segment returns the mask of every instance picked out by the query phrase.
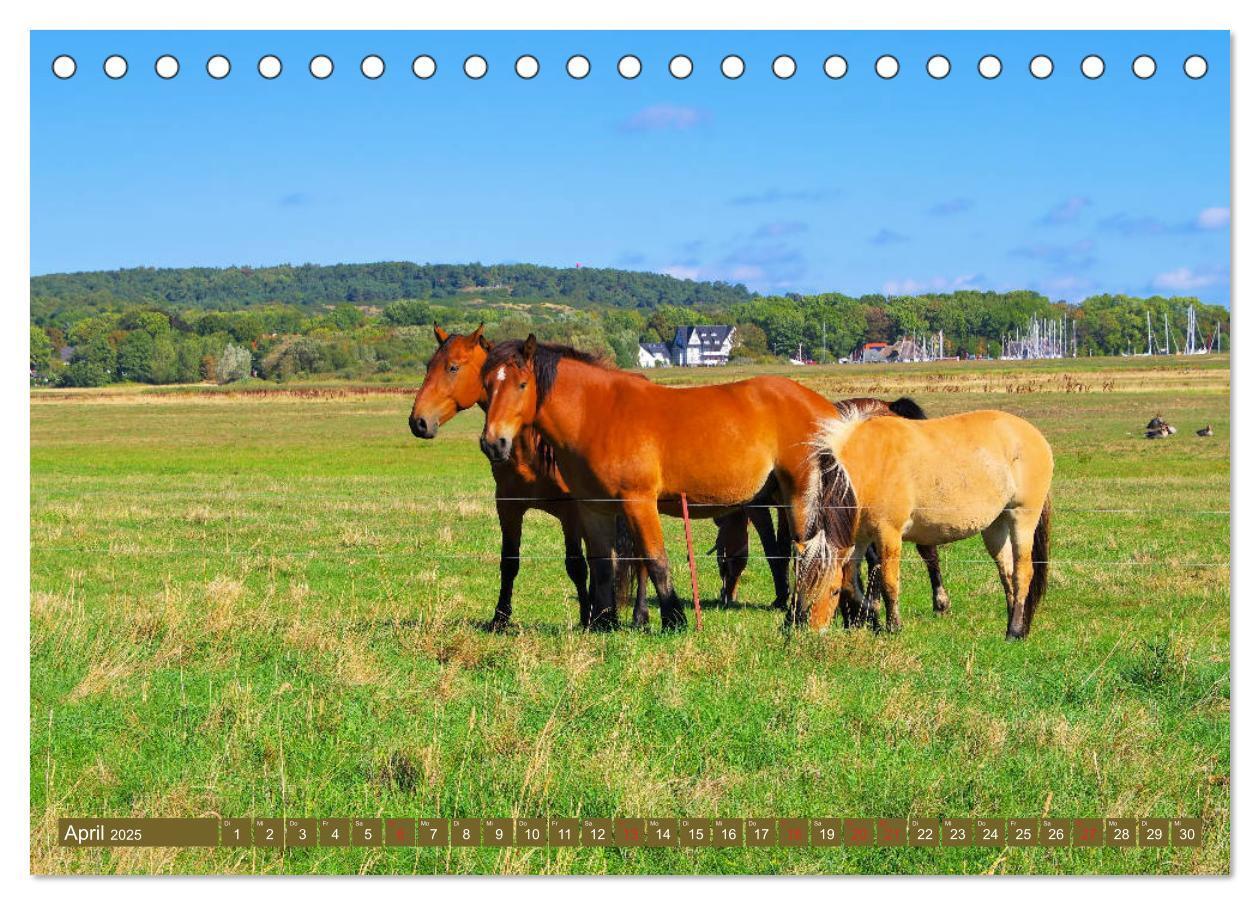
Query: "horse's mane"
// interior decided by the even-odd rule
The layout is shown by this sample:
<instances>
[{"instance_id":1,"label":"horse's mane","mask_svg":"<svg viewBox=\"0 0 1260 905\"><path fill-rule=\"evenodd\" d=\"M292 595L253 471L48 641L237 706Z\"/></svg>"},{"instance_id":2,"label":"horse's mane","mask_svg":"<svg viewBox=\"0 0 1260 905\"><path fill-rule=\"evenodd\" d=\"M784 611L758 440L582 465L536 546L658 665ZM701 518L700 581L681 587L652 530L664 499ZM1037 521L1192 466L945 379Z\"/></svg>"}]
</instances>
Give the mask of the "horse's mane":
<instances>
[{"instance_id":1,"label":"horse's mane","mask_svg":"<svg viewBox=\"0 0 1260 905\"><path fill-rule=\"evenodd\" d=\"M607 370L614 370L604 356L557 343L537 342L533 358L532 368L537 388L537 400L539 405L543 404L555 381L559 363L564 358L592 365ZM525 340L509 340L493 344L482 370L483 374L508 363L524 367L525 361L523 349Z\"/></svg>"}]
</instances>

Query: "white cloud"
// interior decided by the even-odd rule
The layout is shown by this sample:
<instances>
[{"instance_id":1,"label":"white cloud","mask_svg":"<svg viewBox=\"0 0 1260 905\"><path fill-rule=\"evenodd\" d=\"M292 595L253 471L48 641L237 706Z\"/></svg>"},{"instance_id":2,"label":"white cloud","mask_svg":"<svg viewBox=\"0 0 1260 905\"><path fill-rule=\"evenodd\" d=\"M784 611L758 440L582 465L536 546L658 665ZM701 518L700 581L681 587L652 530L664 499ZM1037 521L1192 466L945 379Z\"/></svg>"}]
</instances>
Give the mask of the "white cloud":
<instances>
[{"instance_id":1,"label":"white cloud","mask_svg":"<svg viewBox=\"0 0 1260 905\"><path fill-rule=\"evenodd\" d=\"M1153 286L1158 289L1179 292L1191 291L1215 285L1221 281L1221 275L1219 271L1202 270L1194 270L1184 266L1157 275L1152 282Z\"/></svg>"},{"instance_id":2,"label":"white cloud","mask_svg":"<svg viewBox=\"0 0 1260 905\"><path fill-rule=\"evenodd\" d=\"M629 131L659 131L668 130L679 131L691 129L703 124L708 118L708 113L701 108L663 103L643 108L624 121L623 128Z\"/></svg>"},{"instance_id":3,"label":"white cloud","mask_svg":"<svg viewBox=\"0 0 1260 905\"><path fill-rule=\"evenodd\" d=\"M1226 228L1230 222L1230 207L1209 207L1200 212L1196 220L1196 224L1200 229L1211 230Z\"/></svg>"},{"instance_id":4,"label":"white cloud","mask_svg":"<svg viewBox=\"0 0 1260 905\"><path fill-rule=\"evenodd\" d=\"M882 288L885 295L914 295L930 292L944 292L977 288L977 282L983 278L976 274L967 274L950 278L938 275L924 280L909 278L891 280L884 283Z\"/></svg>"},{"instance_id":5,"label":"white cloud","mask_svg":"<svg viewBox=\"0 0 1260 905\"><path fill-rule=\"evenodd\" d=\"M662 273L679 279L692 280L698 280L701 278L702 270L699 266L670 265L662 269Z\"/></svg>"}]
</instances>

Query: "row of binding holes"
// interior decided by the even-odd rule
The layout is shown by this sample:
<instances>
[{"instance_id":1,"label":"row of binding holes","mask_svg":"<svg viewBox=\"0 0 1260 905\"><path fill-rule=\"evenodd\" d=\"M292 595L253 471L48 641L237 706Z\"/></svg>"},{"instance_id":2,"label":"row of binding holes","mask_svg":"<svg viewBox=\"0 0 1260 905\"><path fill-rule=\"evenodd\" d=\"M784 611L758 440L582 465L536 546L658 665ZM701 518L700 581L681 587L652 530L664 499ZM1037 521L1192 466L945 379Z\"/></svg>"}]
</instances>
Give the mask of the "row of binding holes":
<instances>
[{"instance_id":1,"label":"row of binding holes","mask_svg":"<svg viewBox=\"0 0 1260 905\"><path fill-rule=\"evenodd\" d=\"M1155 74L1158 65L1153 57L1143 54L1134 58L1130 67L1134 76L1145 81ZM330 56L320 54L311 58L307 67L314 78L322 80L332 75L335 67ZM371 53L360 61L360 71L367 79L377 79L385 73L386 65L382 57ZM878 76L887 80L898 76L901 66L897 57L885 53L873 65ZM412 60L412 72L418 79L429 79L437 73L437 64L433 56L421 55ZM848 61L841 55L830 55L823 61L823 72L831 79L842 79L848 71ZM1046 79L1054 73L1054 61L1047 55L1036 55L1029 61L1029 71L1036 79ZM275 79L284 70L280 57L265 54L257 63L258 72L264 79ZM771 68L776 77L790 80L797 72L796 60L787 54L774 57ZM994 55L985 55L978 60L977 69L985 79L996 79L1004 71L1001 59ZM166 54L157 58L153 67L160 78L172 79L180 72L180 63L176 57ZM517 58L515 65L516 75L525 80L534 78L542 68L537 58L528 54ZM1106 64L1102 57L1092 53L1081 60L1081 74L1092 80L1104 75ZM464 59L463 70L468 79L481 79L490 68L484 57L474 54ZM946 56L938 54L927 59L926 72L934 79L945 79L953 66ZM1195 54L1184 59L1182 70L1190 79L1200 79L1207 73L1208 65L1205 57ZM690 57L677 55L669 59L668 70L675 79L686 79L692 75L694 67ZM625 55L617 62L617 71L625 79L636 79L643 70L642 62L635 55ZM583 79L591 72L591 64L584 55L572 55L566 62L566 72L573 79ZM78 65L73 57L63 54L53 59L52 70L59 79L68 79L75 75ZM721 61L720 70L727 79L739 79L746 71L744 60L736 55L728 55ZM224 55L214 55L206 62L206 72L214 79L224 79L231 71L231 62ZM120 55L111 55L103 63L104 72L110 79L122 79L128 72L128 61Z\"/></svg>"}]
</instances>

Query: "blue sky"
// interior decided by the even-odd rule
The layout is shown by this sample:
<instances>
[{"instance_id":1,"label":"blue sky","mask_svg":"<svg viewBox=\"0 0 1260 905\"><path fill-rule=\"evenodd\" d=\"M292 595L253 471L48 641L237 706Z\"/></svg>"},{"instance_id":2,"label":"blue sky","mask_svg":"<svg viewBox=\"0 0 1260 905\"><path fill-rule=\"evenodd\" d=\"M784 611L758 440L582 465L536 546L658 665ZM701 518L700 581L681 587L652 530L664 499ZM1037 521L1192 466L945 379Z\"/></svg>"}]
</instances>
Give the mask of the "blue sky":
<instances>
[{"instance_id":1,"label":"blue sky","mask_svg":"<svg viewBox=\"0 0 1260 905\"><path fill-rule=\"evenodd\" d=\"M1230 229L1229 37L1223 32L36 32L32 34L31 133L31 272L131 267L398 260L608 266L742 282L757 291L913 292L957 288L1032 288L1071 301L1096 292L1187 294L1229 303ZM337 69L323 82L310 77L306 62L318 52L332 57ZM182 71L169 82L154 74L154 60L165 52L179 57ZM423 82L411 74L411 60L421 52L437 59L438 74ZM50 61L63 52L76 58L79 72L67 81L53 77ZM566 75L563 63L574 52L590 58L591 74L580 82ZM462 60L472 52L486 57L490 72L475 82L462 73ZM640 57L644 72L634 81L619 77L615 63L626 52ZM978 75L976 61L989 52L1003 59L1003 73L992 81ZM1052 57L1056 71L1045 81L1030 76L1027 62L1038 53ZM280 78L264 81L254 67L269 52L285 62ZM111 81L100 67L112 52L130 61L127 77ZM359 59L379 53L388 69L377 81L360 75ZM668 60L679 52L693 59L694 73L683 81L669 75ZM217 82L204 69L212 53L230 57L233 72ZM512 65L524 52L539 58L541 73L525 82ZM1104 77L1087 81L1078 66L1087 53L1105 58ZM734 52L748 67L738 81L720 75L720 59ZM1205 78L1187 79L1181 63L1192 52L1209 60ZM1129 63L1140 53L1157 59L1154 78L1134 78ZM770 61L785 52L798 63L794 78L776 79ZM887 52L901 61L896 79L880 79L873 62ZM924 70L933 53L951 59L951 75L935 81ZM847 58L845 78L828 79L821 63L831 53Z\"/></svg>"}]
</instances>

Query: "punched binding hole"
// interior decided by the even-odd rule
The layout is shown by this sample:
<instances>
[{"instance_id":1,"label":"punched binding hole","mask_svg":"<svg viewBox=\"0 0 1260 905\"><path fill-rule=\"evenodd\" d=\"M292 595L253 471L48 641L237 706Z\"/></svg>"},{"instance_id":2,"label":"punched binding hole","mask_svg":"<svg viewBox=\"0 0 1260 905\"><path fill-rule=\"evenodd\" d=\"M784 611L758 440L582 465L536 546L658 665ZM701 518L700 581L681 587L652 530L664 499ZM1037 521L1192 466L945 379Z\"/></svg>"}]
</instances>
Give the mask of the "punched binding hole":
<instances>
[{"instance_id":1,"label":"punched binding hole","mask_svg":"<svg viewBox=\"0 0 1260 905\"><path fill-rule=\"evenodd\" d=\"M985 79L994 79L1001 75L1003 67L1002 63L999 57L990 54L980 58L977 65L978 72Z\"/></svg>"},{"instance_id":2,"label":"punched binding hole","mask_svg":"<svg viewBox=\"0 0 1260 905\"><path fill-rule=\"evenodd\" d=\"M104 60L103 68L104 73L111 79L117 80L122 78L127 74L128 68L128 64L125 58L120 55L111 55Z\"/></svg>"},{"instance_id":3,"label":"punched binding hole","mask_svg":"<svg viewBox=\"0 0 1260 905\"><path fill-rule=\"evenodd\" d=\"M277 78L281 73L283 68L281 60L276 55L264 55L258 62L257 66L259 74L265 79L271 80Z\"/></svg>"},{"instance_id":4,"label":"punched binding hole","mask_svg":"<svg viewBox=\"0 0 1260 905\"><path fill-rule=\"evenodd\" d=\"M693 63L689 57L680 54L673 57L669 62L669 70L671 75L677 79L686 79L692 74L693 68Z\"/></svg>"},{"instance_id":5,"label":"punched binding hole","mask_svg":"<svg viewBox=\"0 0 1260 905\"><path fill-rule=\"evenodd\" d=\"M178 75L180 68L179 60L173 55L165 54L157 58L154 65L155 73L161 78L165 80L171 79Z\"/></svg>"},{"instance_id":6,"label":"punched binding hole","mask_svg":"<svg viewBox=\"0 0 1260 905\"><path fill-rule=\"evenodd\" d=\"M56 57L52 62L51 66L53 74L59 79L68 79L74 76L77 71L77 63L72 56L63 54Z\"/></svg>"},{"instance_id":7,"label":"punched binding hole","mask_svg":"<svg viewBox=\"0 0 1260 905\"><path fill-rule=\"evenodd\" d=\"M720 69L722 74L725 78L734 80L742 77L745 71L745 64L743 59L737 55L731 54L723 58L720 65Z\"/></svg>"}]
</instances>

